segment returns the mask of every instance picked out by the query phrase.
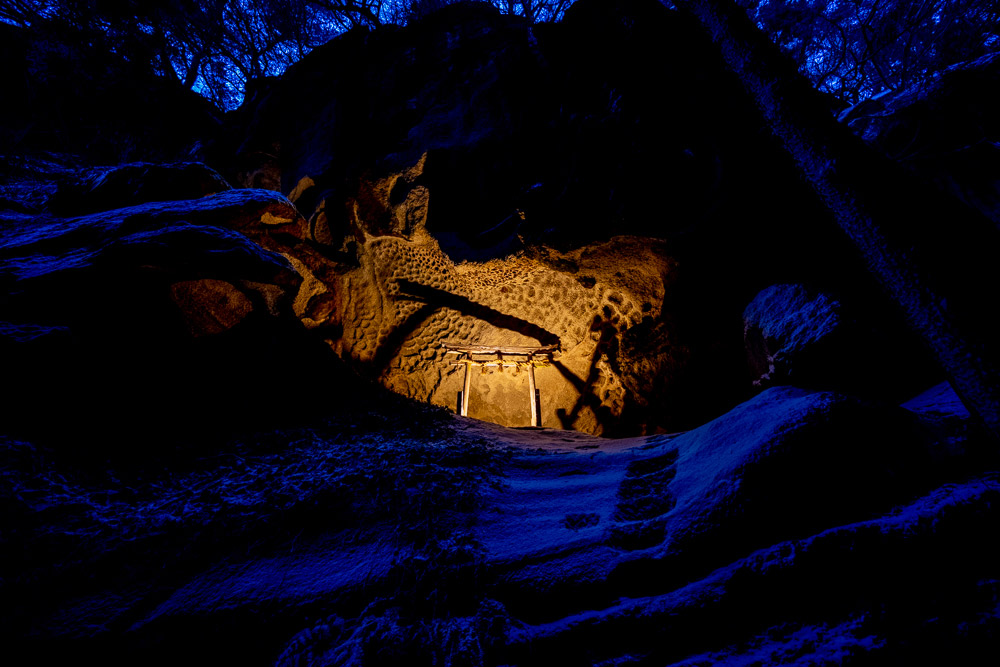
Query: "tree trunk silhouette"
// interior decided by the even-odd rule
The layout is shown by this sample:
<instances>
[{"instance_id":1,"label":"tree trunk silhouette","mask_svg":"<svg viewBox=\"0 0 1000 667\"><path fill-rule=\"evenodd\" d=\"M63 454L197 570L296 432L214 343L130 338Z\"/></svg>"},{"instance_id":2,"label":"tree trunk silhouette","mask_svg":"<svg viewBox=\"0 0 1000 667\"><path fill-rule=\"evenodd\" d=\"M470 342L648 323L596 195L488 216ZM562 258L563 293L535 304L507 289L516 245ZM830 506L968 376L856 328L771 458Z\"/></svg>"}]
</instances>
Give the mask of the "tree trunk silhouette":
<instances>
[{"instance_id":1,"label":"tree trunk silhouette","mask_svg":"<svg viewBox=\"0 0 1000 667\"><path fill-rule=\"evenodd\" d=\"M695 18L709 34L724 61L756 103L766 122L862 255L868 267L930 349L967 407L1000 440L1000 378L997 351L1000 346L1000 333L993 310L997 307L997 270L1000 244L994 223L929 184L921 184L916 176L870 147L834 119L827 102L733 0L676 0L675 5Z\"/></svg>"}]
</instances>

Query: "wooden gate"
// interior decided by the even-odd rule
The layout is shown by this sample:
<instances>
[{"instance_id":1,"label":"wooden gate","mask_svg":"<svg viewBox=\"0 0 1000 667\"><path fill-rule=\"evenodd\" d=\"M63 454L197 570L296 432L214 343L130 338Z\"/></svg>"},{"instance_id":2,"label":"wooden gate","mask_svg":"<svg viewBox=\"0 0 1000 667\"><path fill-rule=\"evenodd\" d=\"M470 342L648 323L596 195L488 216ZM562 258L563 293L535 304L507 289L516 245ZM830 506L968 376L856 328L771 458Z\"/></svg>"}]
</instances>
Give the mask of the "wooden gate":
<instances>
[{"instance_id":1,"label":"wooden gate","mask_svg":"<svg viewBox=\"0 0 1000 667\"><path fill-rule=\"evenodd\" d=\"M446 343L442 345L447 354L457 355L457 359L451 361L451 365L465 365L464 383L458 404L458 413L467 417L471 382L472 367L476 366L484 368L496 368L500 373L506 368L512 369L515 374L524 368L528 372L531 416L531 426L537 427L541 424L540 413L539 396L535 380L535 368L550 365L554 354L560 350L558 345L535 347L470 345L451 345Z\"/></svg>"}]
</instances>

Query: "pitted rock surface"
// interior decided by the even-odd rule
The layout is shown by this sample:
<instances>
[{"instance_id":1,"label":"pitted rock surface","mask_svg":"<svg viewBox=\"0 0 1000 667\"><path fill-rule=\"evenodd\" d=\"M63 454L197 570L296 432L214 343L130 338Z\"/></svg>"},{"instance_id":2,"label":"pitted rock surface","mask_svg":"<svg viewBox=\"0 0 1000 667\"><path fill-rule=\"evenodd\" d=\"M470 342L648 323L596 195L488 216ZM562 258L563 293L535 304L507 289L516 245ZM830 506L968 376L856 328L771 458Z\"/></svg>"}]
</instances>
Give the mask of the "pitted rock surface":
<instances>
[{"instance_id":1,"label":"pitted rock surface","mask_svg":"<svg viewBox=\"0 0 1000 667\"><path fill-rule=\"evenodd\" d=\"M628 406L643 399L627 387L638 385L630 376L638 367L623 368L619 361L622 336L634 326L659 318L676 262L667 254L666 242L623 236L563 254L551 249L542 257L521 253L484 262L453 262L418 219L396 214L389 219L410 222L395 228L398 234L373 234L359 225L349 247L350 261L339 261L316 251L316 231L308 232L301 222L288 221L293 235L270 230L266 221L240 230L285 255L303 279L293 305L296 316L360 373L376 378L389 389L422 402L453 408L464 382L461 368L451 365L441 344L536 346L558 343L562 352L551 367L539 369L536 375L541 401L542 425L598 433L619 427ZM471 385L470 416L510 426L529 425L527 374L477 372ZM670 348L657 354L674 354Z\"/></svg>"}]
</instances>

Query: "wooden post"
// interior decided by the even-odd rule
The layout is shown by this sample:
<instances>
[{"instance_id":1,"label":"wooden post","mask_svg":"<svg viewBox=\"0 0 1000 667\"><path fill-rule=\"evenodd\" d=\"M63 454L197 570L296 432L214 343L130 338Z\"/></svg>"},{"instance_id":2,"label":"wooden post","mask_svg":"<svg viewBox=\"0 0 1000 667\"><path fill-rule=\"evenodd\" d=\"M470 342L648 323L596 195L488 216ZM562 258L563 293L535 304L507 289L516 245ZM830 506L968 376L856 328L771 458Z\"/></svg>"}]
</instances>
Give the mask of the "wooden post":
<instances>
[{"instance_id":1,"label":"wooden post","mask_svg":"<svg viewBox=\"0 0 1000 667\"><path fill-rule=\"evenodd\" d=\"M538 413L538 406L536 394L535 371L534 365L529 358L528 369L529 388L530 396L531 420L531 426L535 427L539 426Z\"/></svg>"},{"instance_id":2,"label":"wooden post","mask_svg":"<svg viewBox=\"0 0 1000 667\"><path fill-rule=\"evenodd\" d=\"M468 416L469 393L471 381L471 373L472 363L466 363L465 365L464 386L462 395L461 416Z\"/></svg>"}]
</instances>

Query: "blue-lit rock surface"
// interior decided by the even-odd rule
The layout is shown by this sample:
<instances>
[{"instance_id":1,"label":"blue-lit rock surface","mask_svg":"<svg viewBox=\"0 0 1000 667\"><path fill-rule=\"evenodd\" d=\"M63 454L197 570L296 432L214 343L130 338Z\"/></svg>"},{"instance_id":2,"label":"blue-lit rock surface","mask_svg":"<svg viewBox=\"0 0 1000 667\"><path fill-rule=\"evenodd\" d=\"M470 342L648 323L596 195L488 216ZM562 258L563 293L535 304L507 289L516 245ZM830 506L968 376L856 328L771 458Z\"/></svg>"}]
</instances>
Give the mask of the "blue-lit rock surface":
<instances>
[{"instance_id":1,"label":"blue-lit rock surface","mask_svg":"<svg viewBox=\"0 0 1000 667\"><path fill-rule=\"evenodd\" d=\"M364 409L320 423L191 450L170 468L67 470L50 449L5 439L8 532L7 569L5 630L21 634L24 649L49 657L98 651L117 660L154 654L165 663L195 651L201 663L230 659L255 664L376 664L385 659L468 660L475 664L588 664L621 659L690 664L723 655L776 661L787 652L800 651L818 664L833 664L845 656L892 661L919 653L929 642L946 641L958 655L970 655L996 633L995 549L989 536L1000 486L993 473L942 484L969 456L930 442L909 411L870 405L837 394L776 387L688 434L615 441L556 431L520 432L417 411L393 419Z\"/></svg>"}]
</instances>

